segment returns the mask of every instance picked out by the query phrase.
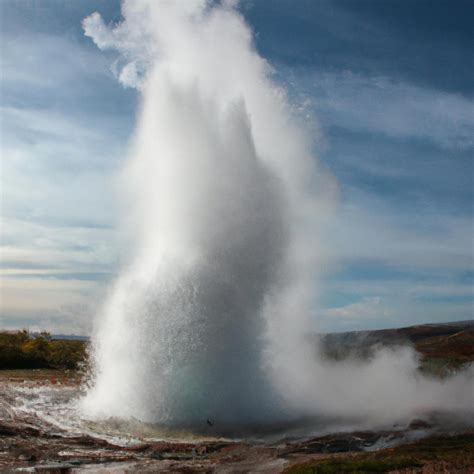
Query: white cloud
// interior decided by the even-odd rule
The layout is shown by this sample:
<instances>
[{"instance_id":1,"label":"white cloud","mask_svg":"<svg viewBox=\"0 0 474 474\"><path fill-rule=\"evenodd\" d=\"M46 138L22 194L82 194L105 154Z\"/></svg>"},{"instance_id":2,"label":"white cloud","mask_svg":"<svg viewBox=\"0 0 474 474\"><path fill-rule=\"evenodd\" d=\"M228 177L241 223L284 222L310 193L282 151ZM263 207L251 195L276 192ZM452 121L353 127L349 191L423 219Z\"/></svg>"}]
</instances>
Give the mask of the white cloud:
<instances>
[{"instance_id":1,"label":"white cloud","mask_svg":"<svg viewBox=\"0 0 474 474\"><path fill-rule=\"evenodd\" d=\"M106 77L111 75L106 58L94 51L83 48L76 42L67 38L36 33L29 35L2 36L2 53L0 57L0 64L2 71L2 86L26 87L44 91L45 89L53 90L59 86L66 84L70 86L77 83L83 77L93 77L98 75ZM74 92L73 88L68 93Z\"/></svg>"},{"instance_id":2,"label":"white cloud","mask_svg":"<svg viewBox=\"0 0 474 474\"><path fill-rule=\"evenodd\" d=\"M2 86L14 88L20 94L34 92L51 103L51 108L2 106L1 175L1 205L4 216L1 232L2 260L14 271L38 273L108 271L115 265L117 249L113 231L114 219L113 187L108 178L122 156L125 138L117 133L113 117L89 117L90 122L77 119L74 107L62 112L57 106L62 97L70 97L88 87L86 80L110 76L110 58L69 38L37 34L5 38L1 46ZM310 73L297 78L296 89L306 90L306 107L313 107L325 123L369 133L377 132L393 138L427 139L440 146L455 149L473 147L474 112L472 99L435 90L430 90L380 77L368 77L352 74L322 74ZM472 224L468 217L397 214L393 210L377 205L369 195L344 206L332 227L326 233L330 257L342 264L361 258L400 269L450 274L470 268L472 263ZM115 74L125 86L135 87L139 84L151 52L143 48L143 44L154 44L143 39L150 31L108 27L97 13L84 21L85 31L101 49L117 49L119 54ZM355 296L367 305L366 295L379 295L384 301L400 287L406 293L410 290L399 282L360 282L361 291ZM439 284L414 286L407 298L421 298L427 295L468 296L468 287ZM204 3L199 1L186 3L191 10ZM130 7L138 10L127 14L140 16L142 12L130 2ZM368 161L360 160L359 166L372 166Z\"/></svg>"},{"instance_id":3,"label":"white cloud","mask_svg":"<svg viewBox=\"0 0 474 474\"><path fill-rule=\"evenodd\" d=\"M26 326L32 329L87 333L104 285L117 265L117 243L114 233L115 213L113 173L124 154L124 137L115 117L107 117L104 111L92 117L83 114L84 103L74 103L78 84L85 84L99 75L112 77L102 55L88 52L68 39L38 35L26 37L7 38L2 49L2 87L9 93L2 95L0 153L2 157L1 171L0 302L0 327L16 328Z\"/></svg>"},{"instance_id":4,"label":"white cloud","mask_svg":"<svg viewBox=\"0 0 474 474\"><path fill-rule=\"evenodd\" d=\"M48 309L44 311L36 310L32 312L22 311L3 313L0 317L0 325L3 329L12 330L26 328L33 332L48 331L53 334L59 334L90 335L94 317L98 308L91 304L91 298L84 298L83 302L62 305L57 309Z\"/></svg>"},{"instance_id":5,"label":"white cloud","mask_svg":"<svg viewBox=\"0 0 474 474\"><path fill-rule=\"evenodd\" d=\"M347 318L351 319L360 318L378 318L390 316L391 312L386 308L383 307L381 299L378 295L373 297L364 297L361 301L338 307L330 308L326 310L326 315L338 318Z\"/></svg>"},{"instance_id":6,"label":"white cloud","mask_svg":"<svg viewBox=\"0 0 474 474\"><path fill-rule=\"evenodd\" d=\"M345 331L354 330L371 327L388 327L397 325L395 314L392 308L388 306L387 302L379 296L363 296L359 301L339 306L322 309L318 310L314 316L315 326L318 331L333 330Z\"/></svg>"},{"instance_id":7,"label":"white cloud","mask_svg":"<svg viewBox=\"0 0 474 474\"><path fill-rule=\"evenodd\" d=\"M396 298L414 301L417 300L433 300L438 302L440 298L468 298L473 296L474 288L469 283L457 283L452 281L443 274L432 277L430 282L426 283L416 283L419 279L419 275L402 274L401 276L383 277L383 270L379 278L365 278L362 270L357 278L349 278L342 276L336 279L329 279L323 283L327 292L336 292L340 294L350 295L355 298L360 298L364 295L369 294L377 294L385 300L392 298Z\"/></svg>"},{"instance_id":8,"label":"white cloud","mask_svg":"<svg viewBox=\"0 0 474 474\"><path fill-rule=\"evenodd\" d=\"M373 285L368 281L363 281L358 283L342 282L337 285L346 296L350 295L357 301L341 305L325 308L320 308L314 311L313 320L315 330L319 332L346 331L392 328L420 324L455 321L472 319L473 304L468 301L448 301L436 298L430 299L429 294L419 299L409 294L409 285L399 282L394 285L392 282L378 282ZM381 296L365 296L371 293L371 289L373 294L381 290Z\"/></svg>"},{"instance_id":9,"label":"white cloud","mask_svg":"<svg viewBox=\"0 0 474 474\"><path fill-rule=\"evenodd\" d=\"M468 149L474 146L472 130L474 130L474 100L460 95L416 86L412 84L394 81L386 77L364 76L347 71L343 73L321 73L307 72L294 80L296 90L302 91L303 101L312 105L321 121L327 125L334 125L356 131L371 133L377 132L393 138L409 139L411 138L428 140L444 148L457 149Z\"/></svg>"},{"instance_id":10,"label":"white cloud","mask_svg":"<svg viewBox=\"0 0 474 474\"><path fill-rule=\"evenodd\" d=\"M471 239L472 231L472 222L469 216L452 216L417 212L403 211L396 211L371 196L362 193L354 196L354 201L345 204L326 230L326 246L334 261L351 261L359 259L376 262L395 268L406 270L414 269L431 272L436 269L451 272L469 270L473 262L473 252Z\"/></svg>"},{"instance_id":11,"label":"white cloud","mask_svg":"<svg viewBox=\"0 0 474 474\"><path fill-rule=\"evenodd\" d=\"M47 329L52 331L88 333L92 318L100 302L104 287L110 280L117 264L116 243L111 229L46 225L22 220L5 219L2 223L2 244L0 248L0 256L2 267L0 271L0 327L18 328L27 326L33 329Z\"/></svg>"},{"instance_id":12,"label":"white cloud","mask_svg":"<svg viewBox=\"0 0 474 474\"><path fill-rule=\"evenodd\" d=\"M70 271L109 271L114 268L116 260L116 245L113 229L80 226L46 225L25 220L3 218L2 223L2 240L0 249L3 268L14 268L26 269L49 268L53 270L61 269Z\"/></svg>"}]
</instances>

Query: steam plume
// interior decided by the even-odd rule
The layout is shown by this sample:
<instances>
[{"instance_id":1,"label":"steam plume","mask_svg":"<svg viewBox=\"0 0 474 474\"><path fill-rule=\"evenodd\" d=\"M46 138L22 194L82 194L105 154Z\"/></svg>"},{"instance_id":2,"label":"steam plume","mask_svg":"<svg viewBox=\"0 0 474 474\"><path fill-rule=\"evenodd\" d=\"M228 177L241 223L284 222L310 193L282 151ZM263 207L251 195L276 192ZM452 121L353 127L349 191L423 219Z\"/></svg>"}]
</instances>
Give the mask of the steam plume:
<instances>
[{"instance_id":1,"label":"steam plume","mask_svg":"<svg viewBox=\"0 0 474 474\"><path fill-rule=\"evenodd\" d=\"M412 353L384 354L367 366L332 367L317 361L302 336L310 330L308 317L319 266L324 256L317 243L318 229L330 211L336 186L332 178L318 167L310 134L294 113L284 91L272 81L272 70L253 48L251 31L231 2L126 0L122 3L123 22L108 27L96 12L84 20L84 31L102 49L117 49L120 54L113 70L124 86L139 88L142 100L129 160L121 180L127 203L125 225L134 249L106 304L94 337L96 379L82 406L89 415L131 417L174 425L200 423L208 417L229 423L243 423L325 412L345 415L363 412L377 417L391 405L390 416L398 417L420 407L413 400L420 389L423 397L432 389L439 393L429 399L438 407L445 398L432 382L416 382ZM402 382L407 395L398 401L390 394L389 386ZM370 385L368 380L380 380L385 386ZM355 395L348 400L348 384Z\"/></svg>"}]
</instances>

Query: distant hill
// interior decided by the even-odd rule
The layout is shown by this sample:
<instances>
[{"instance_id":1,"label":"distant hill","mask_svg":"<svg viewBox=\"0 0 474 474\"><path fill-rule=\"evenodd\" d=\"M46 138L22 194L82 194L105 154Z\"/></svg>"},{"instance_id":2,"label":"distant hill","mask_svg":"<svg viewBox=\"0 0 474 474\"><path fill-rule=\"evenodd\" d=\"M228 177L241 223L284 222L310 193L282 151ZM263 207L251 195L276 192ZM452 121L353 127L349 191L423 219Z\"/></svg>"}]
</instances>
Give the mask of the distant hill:
<instances>
[{"instance_id":1,"label":"distant hill","mask_svg":"<svg viewBox=\"0 0 474 474\"><path fill-rule=\"evenodd\" d=\"M52 336L51 334L51 339L56 340L74 340L85 341L89 341L90 338L88 336L74 335L54 334Z\"/></svg>"},{"instance_id":2,"label":"distant hill","mask_svg":"<svg viewBox=\"0 0 474 474\"><path fill-rule=\"evenodd\" d=\"M411 345L421 356L421 364L420 369L438 375L446 375L474 361L474 320L456 322L419 325L401 328L366 331L357 331L341 333L331 333L318 336L321 355L329 360L341 360L349 358L356 358L363 359L372 357L376 350L383 347L394 347L404 345Z\"/></svg>"},{"instance_id":3,"label":"distant hill","mask_svg":"<svg viewBox=\"0 0 474 474\"><path fill-rule=\"evenodd\" d=\"M419 325L401 328L324 334L314 336L317 340L316 344L322 357L334 361L343 360L348 358L365 359L371 358L379 348L411 345L421 356L420 370L436 375L443 376L474 362L474 320L456 322ZM86 347L89 340L87 336L43 333L31 333L24 331L0 331L0 369L21 368L79 368L87 359Z\"/></svg>"}]
</instances>

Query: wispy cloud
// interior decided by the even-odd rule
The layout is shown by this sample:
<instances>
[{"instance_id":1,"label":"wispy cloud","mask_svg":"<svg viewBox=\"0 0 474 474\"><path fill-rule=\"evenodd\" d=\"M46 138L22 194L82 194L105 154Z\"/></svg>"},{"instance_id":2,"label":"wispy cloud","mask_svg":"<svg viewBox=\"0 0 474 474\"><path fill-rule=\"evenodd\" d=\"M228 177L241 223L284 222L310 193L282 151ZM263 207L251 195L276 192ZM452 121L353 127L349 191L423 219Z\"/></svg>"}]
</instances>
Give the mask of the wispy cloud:
<instances>
[{"instance_id":1,"label":"wispy cloud","mask_svg":"<svg viewBox=\"0 0 474 474\"><path fill-rule=\"evenodd\" d=\"M365 76L348 71L334 73L307 71L302 70L298 76L289 73L289 81L300 94L300 99L308 107L313 107L317 115L324 125L341 127L348 130L372 134L379 133L391 138L428 140L446 149L466 149L474 147L473 131L474 127L474 100L466 96L428 88L423 88L413 84L395 81L387 77Z\"/></svg>"},{"instance_id":2,"label":"wispy cloud","mask_svg":"<svg viewBox=\"0 0 474 474\"><path fill-rule=\"evenodd\" d=\"M330 168L341 167L342 205L329 227L323 226L328 253L336 273L327 280L322 292L336 295L320 317L328 329L398 324L472 316L470 285L459 277L472 269L472 165L465 165L473 148L474 104L472 97L435 88L443 82L418 69L418 58L428 67L426 49L409 52L411 70L403 71L403 58L386 57L386 51L396 52L408 42L403 36L387 35L383 25L356 9L315 3L317 13L308 18L307 12L296 8L289 19L284 2L267 9L254 5L270 15L277 13L293 28L293 38L277 39L268 47L277 61L288 59L288 63L275 65L278 74L298 98L305 111L315 114L327 136L326 162ZM122 43L127 35L111 37L101 17L92 15L86 23L86 31L104 51L98 51L89 39L81 39L80 21L89 11L68 20L76 22L76 33L56 27L54 35L49 24L41 25L41 33L24 22L25 12L20 7L9 28L0 32L2 42L1 113L1 271L9 307L2 310L0 326L18 327L59 328L84 331L93 309L89 303L116 270L119 245L115 237L115 211L113 174L125 154L136 104L132 90L124 90L113 77L117 76L126 85L137 85L149 52L133 52L140 61L132 62L122 53L132 45ZM369 264L381 269L377 279L367 279L363 267ZM457 63L448 43L441 52L450 65ZM356 278L348 278L347 271L356 262L362 262ZM350 57L352 45L368 54ZM308 36L300 36L295 24L307 28ZM123 56L111 67L118 53L106 49L112 46ZM36 298L40 311L29 306ZM262 21L256 29L272 25ZM446 79L452 72L439 74Z\"/></svg>"},{"instance_id":3,"label":"wispy cloud","mask_svg":"<svg viewBox=\"0 0 474 474\"><path fill-rule=\"evenodd\" d=\"M64 269L69 271L73 268L79 271L109 271L114 267L116 260L116 244L113 229L101 229L82 227L65 227L47 226L22 220L4 219L2 229L2 235L1 248L2 268L16 269L39 268Z\"/></svg>"},{"instance_id":4,"label":"wispy cloud","mask_svg":"<svg viewBox=\"0 0 474 474\"><path fill-rule=\"evenodd\" d=\"M33 330L46 330L85 334L89 332L94 316L98 310L97 302L101 300L104 290L104 285L94 280L44 278L33 274L24 278L13 278L8 275L2 275L2 281L0 287L1 310L0 315L0 327L9 328L27 327Z\"/></svg>"},{"instance_id":5,"label":"wispy cloud","mask_svg":"<svg viewBox=\"0 0 474 474\"><path fill-rule=\"evenodd\" d=\"M331 331L351 331L365 329L380 329L440 322L472 319L472 303L468 301L433 300L427 299L419 300L410 298L406 293L394 294L392 285L386 285L382 289L384 296L374 295L381 285L377 285L372 288L367 288L359 293L353 293L354 302L321 308L315 311L313 316L315 329L320 332ZM365 296L370 294L375 296Z\"/></svg>"},{"instance_id":6,"label":"wispy cloud","mask_svg":"<svg viewBox=\"0 0 474 474\"><path fill-rule=\"evenodd\" d=\"M374 297L365 297L360 301L342 306L326 309L326 315L329 316L342 319L378 318L390 316L391 313L389 309L384 307L379 296Z\"/></svg>"},{"instance_id":7,"label":"wispy cloud","mask_svg":"<svg viewBox=\"0 0 474 474\"><path fill-rule=\"evenodd\" d=\"M0 326L42 328L72 332L87 332L102 291L114 274L117 264L117 242L114 231L115 224L114 175L126 153L125 145L133 117L120 118L121 96L113 97L114 83L108 60L71 37L29 32L23 35L2 31L2 63L1 130L0 151L2 158L1 189L0 288L1 295Z\"/></svg>"},{"instance_id":8,"label":"wispy cloud","mask_svg":"<svg viewBox=\"0 0 474 474\"><path fill-rule=\"evenodd\" d=\"M352 303L321 309L315 315L315 328L320 331L331 330L346 331L355 330L362 327L366 328L377 327L388 327L396 325L398 321L394 317L397 313L379 296L365 296Z\"/></svg>"},{"instance_id":9,"label":"wispy cloud","mask_svg":"<svg viewBox=\"0 0 474 474\"><path fill-rule=\"evenodd\" d=\"M2 68L2 87L7 88L22 85L27 85L36 91L62 93L55 88L63 84L77 85L85 77L112 76L106 58L92 50L87 50L71 38L49 35L37 32L35 33L19 35L3 34L2 51L0 58L0 64Z\"/></svg>"},{"instance_id":10,"label":"wispy cloud","mask_svg":"<svg viewBox=\"0 0 474 474\"><path fill-rule=\"evenodd\" d=\"M458 271L468 271L471 267L474 257L471 244L472 222L469 216L441 216L431 213L421 214L416 208L413 213L404 211L398 212L368 194L359 196L356 201L344 204L328 230L327 235L327 246L335 261L364 259L381 263L399 269L416 269L430 273L435 270Z\"/></svg>"}]
</instances>

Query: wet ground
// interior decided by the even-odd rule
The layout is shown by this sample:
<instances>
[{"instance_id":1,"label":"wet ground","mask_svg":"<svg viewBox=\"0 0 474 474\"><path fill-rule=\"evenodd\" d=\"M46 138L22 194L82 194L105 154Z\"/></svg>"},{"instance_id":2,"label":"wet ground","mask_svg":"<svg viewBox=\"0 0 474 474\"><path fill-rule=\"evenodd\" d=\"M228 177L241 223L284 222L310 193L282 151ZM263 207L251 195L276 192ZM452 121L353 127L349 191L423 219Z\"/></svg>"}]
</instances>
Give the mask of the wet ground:
<instances>
[{"instance_id":1,"label":"wet ground","mask_svg":"<svg viewBox=\"0 0 474 474\"><path fill-rule=\"evenodd\" d=\"M98 423L82 419L75 408L75 401L80 394L80 378L75 372L31 371L0 371L0 472L7 472L211 472L224 473L245 472L276 473L311 460L348 453L357 453L385 449L436 434L446 436L461 432L473 434L469 427L451 423L439 414L427 421L414 420L410 426L378 431L337 431L337 425L328 423L324 429L315 422L299 423L286 427L274 427L266 432L255 432L236 440L217 433L214 426L210 426L199 436L184 432L166 432L154 426L132 421L126 423L116 420ZM313 429L309 431L307 423L313 423Z\"/></svg>"}]
</instances>

